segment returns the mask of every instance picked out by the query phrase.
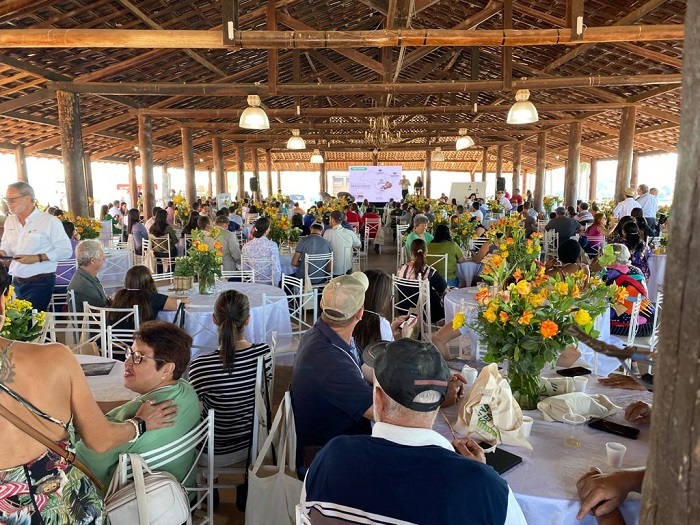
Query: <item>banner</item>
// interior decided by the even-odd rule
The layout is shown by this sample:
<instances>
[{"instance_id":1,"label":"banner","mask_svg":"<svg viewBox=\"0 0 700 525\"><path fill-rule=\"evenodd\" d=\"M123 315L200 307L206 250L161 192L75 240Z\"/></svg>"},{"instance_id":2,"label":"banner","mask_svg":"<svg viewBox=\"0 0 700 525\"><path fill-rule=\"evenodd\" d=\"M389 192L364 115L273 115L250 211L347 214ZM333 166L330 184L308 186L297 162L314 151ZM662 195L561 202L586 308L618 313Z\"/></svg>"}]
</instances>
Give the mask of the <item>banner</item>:
<instances>
[{"instance_id":1,"label":"banner","mask_svg":"<svg viewBox=\"0 0 700 525\"><path fill-rule=\"evenodd\" d=\"M349 171L348 192L354 196L356 201L362 201L366 199L370 202L384 203L388 202L391 197L397 200L401 200L401 193L400 182L402 175L402 166L350 166Z\"/></svg>"}]
</instances>

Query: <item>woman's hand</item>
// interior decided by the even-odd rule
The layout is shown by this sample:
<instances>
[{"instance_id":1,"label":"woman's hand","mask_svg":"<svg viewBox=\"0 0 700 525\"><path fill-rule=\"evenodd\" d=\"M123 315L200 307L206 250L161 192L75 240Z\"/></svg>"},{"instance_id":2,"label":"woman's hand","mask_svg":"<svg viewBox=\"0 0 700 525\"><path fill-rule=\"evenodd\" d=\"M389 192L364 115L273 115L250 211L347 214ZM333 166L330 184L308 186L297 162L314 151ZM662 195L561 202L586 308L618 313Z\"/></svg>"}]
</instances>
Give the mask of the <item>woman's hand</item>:
<instances>
[{"instance_id":1,"label":"woman's hand","mask_svg":"<svg viewBox=\"0 0 700 525\"><path fill-rule=\"evenodd\" d=\"M392 333L396 339L397 334L398 335L402 335L400 326L408 317L408 315L401 315L396 318L391 324L391 329Z\"/></svg>"},{"instance_id":2,"label":"woman's hand","mask_svg":"<svg viewBox=\"0 0 700 525\"><path fill-rule=\"evenodd\" d=\"M147 430L153 430L173 426L175 418L179 408L170 400L168 400L158 403L153 400L146 400L141 406L135 415L144 420Z\"/></svg>"},{"instance_id":3,"label":"woman's hand","mask_svg":"<svg viewBox=\"0 0 700 525\"><path fill-rule=\"evenodd\" d=\"M612 374L606 378L599 378L598 382L611 388L638 390L648 390L646 386L639 384L633 377L620 374Z\"/></svg>"},{"instance_id":4,"label":"woman's hand","mask_svg":"<svg viewBox=\"0 0 700 525\"><path fill-rule=\"evenodd\" d=\"M644 470L624 470L613 472L609 474L603 474L600 469L594 468L580 478L576 485L579 497L582 504L576 519L582 520L589 512L596 516L608 514L618 507L626 498L630 491L640 491L644 474Z\"/></svg>"},{"instance_id":5,"label":"woman's hand","mask_svg":"<svg viewBox=\"0 0 700 525\"><path fill-rule=\"evenodd\" d=\"M642 401L638 401L629 405L625 410L625 419L628 421L640 424L649 424L651 420L652 410L651 405Z\"/></svg>"},{"instance_id":6,"label":"woman's hand","mask_svg":"<svg viewBox=\"0 0 700 525\"><path fill-rule=\"evenodd\" d=\"M486 462L484 450L473 439L466 437L468 438L456 438L451 443L457 453L466 458L481 462L485 464Z\"/></svg>"}]
</instances>

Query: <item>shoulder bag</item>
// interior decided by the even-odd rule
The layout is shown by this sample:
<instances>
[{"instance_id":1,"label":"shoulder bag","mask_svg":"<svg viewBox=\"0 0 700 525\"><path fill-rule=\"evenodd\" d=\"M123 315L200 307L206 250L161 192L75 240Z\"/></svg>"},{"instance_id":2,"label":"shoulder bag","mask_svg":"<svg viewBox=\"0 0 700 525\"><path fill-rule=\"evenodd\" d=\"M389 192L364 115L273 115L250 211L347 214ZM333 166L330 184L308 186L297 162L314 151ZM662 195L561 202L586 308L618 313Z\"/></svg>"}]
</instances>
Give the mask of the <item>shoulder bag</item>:
<instances>
[{"instance_id":1,"label":"shoulder bag","mask_svg":"<svg viewBox=\"0 0 700 525\"><path fill-rule=\"evenodd\" d=\"M168 525L191 524L191 518L188 497L184 488L173 475L167 472L153 472L138 454L130 453L120 455L118 464L105 496L105 508L112 525ZM127 478L127 462L131 464L134 479L124 482Z\"/></svg>"}]
</instances>

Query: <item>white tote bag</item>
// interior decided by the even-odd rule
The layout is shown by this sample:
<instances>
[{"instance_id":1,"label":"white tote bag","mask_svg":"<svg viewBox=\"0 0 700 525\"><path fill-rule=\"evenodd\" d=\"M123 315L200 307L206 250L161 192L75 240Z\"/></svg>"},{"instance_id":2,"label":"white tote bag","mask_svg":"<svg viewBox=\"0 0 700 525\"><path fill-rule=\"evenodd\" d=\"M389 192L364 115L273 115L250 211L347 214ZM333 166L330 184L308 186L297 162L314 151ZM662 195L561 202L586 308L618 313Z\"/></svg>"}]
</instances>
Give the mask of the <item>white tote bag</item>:
<instances>
[{"instance_id":1,"label":"white tote bag","mask_svg":"<svg viewBox=\"0 0 700 525\"><path fill-rule=\"evenodd\" d=\"M112 525L168 525L191 524L190 508L186 491L173 475L167 472L152 472L138 454L120 454L120 459L105 496L106 511ZM122 482L126 477L127 455L132 467L133 481Z\"/></svg>"},{"instance_id":2,"label":"white tote bag","mask_svg":"<svg viewBox=\"0 0 700 525\"><path fill-rule=\"evenodd\" d=\"M286 392L285 396L275 416L270 433L249 473L248 490L245 518L246 525L274 525L295 524L295 506L299 503L303 484L296 474L296 438L290 393ZM277 465L262 464L271 451L273 446L276 453Z\"/></svg>"}]
</instances>

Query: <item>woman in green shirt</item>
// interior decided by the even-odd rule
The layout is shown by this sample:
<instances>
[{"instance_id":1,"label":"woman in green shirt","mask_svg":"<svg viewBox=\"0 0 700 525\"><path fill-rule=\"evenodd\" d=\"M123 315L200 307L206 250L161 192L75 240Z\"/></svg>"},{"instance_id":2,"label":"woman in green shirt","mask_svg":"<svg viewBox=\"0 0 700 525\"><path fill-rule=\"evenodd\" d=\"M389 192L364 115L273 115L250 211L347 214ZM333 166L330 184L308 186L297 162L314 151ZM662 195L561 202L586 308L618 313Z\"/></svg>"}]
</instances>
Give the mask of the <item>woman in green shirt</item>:
<instances>
[{"instance_id":1,"label":"woman in green shirt","mask_svg":"<svg viewBox=\"0 0 700 525\"><path fill-rule=\"evenodd\" d=\"M427 216L422 214L418 214L413 217L413 226L412 231L408 234L405 242L405 246L408 253L410 253L411 245L414 240L419 239L423 240L427 246L433 239L433 235L427 231L429 220Z\"/></svg>"},{"instance_id":2,"label":"woman in green shirt","mask_svg":"<svg viewBox=\"0 0 700 525\"><path fill-rule=\"evenodd\" d=\"M445 277L449 286L455 287L459 285L459 280L457 276L457 264L466 260L461 249L451 238L449 227L444 224L439 224L435 229L435 236L429 246L429 252L431 256L438 255L447 255L447 274Z\"/></svg>"},{"instance_id":3,"label":"woman in green shirt","mask_svg":"<svg viewBox=\"0 0 700 525\"><path fill-rule=\"evenodd\" d=\"M142 324L140 330L135 333L133 347L126 352L124 386L140 396L109 411L106 416L109 421L122 422L133 417L142 404L171 400L179 409L171 426L147 432L131 441L101 453L96 452L81 441L77 444L77 455L107 488L116 467L120 453L142 453L161 447L182 437L200 422L199 401L195 391L181 376L189 363L192 338L185 331L170 323L162 321L149 321ZM187 486L194 486L196 469L185 479L195 459L195 452L191 451L173 460L161 469L170 473Z\"/></svg>"}]
</instances>

